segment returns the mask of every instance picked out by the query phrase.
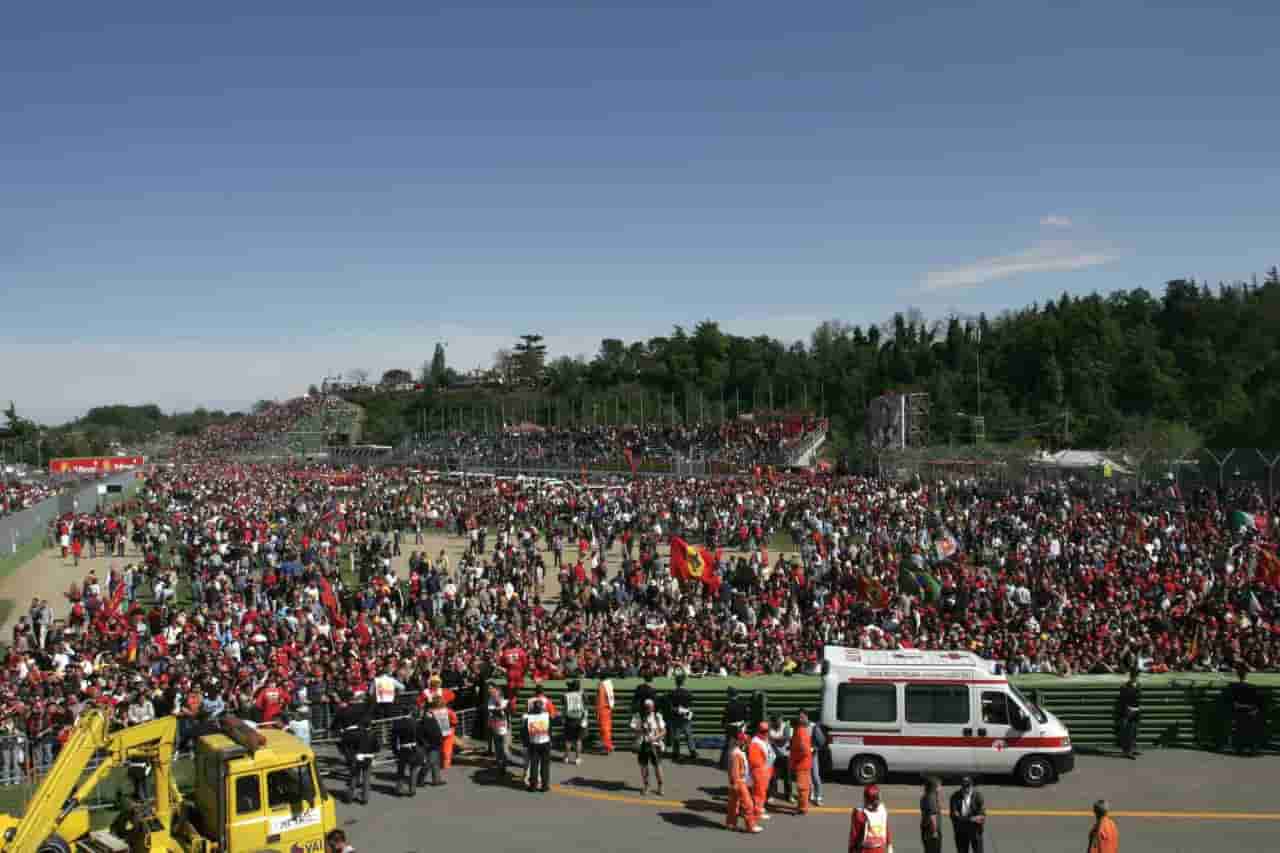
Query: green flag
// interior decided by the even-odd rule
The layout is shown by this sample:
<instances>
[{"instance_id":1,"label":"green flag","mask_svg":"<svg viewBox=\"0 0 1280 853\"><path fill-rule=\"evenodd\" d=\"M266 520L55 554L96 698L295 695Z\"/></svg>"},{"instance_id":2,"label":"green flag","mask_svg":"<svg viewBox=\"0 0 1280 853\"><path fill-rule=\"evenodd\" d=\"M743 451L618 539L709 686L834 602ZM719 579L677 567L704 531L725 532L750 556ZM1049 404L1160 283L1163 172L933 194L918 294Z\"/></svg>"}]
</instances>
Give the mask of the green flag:
<instances>
[{"instance_id":1,"label":"green flag","mask_svg":"<svg viewBox=\"0 0 1280 853\"><path fill-rule=\"evenodd\" d=\"M1230 525L1233 530L1239 530L1243 529L1256 530L1256 522L1254 516L1248 513L1237 510L1231 513L1230 518Z\"/></svg>"},{"instance_id":2,"label":"green flag","mask_svg":"<svg viewBox=\"0 0 1280 853\"><path fill-rule=\"evenodd\" d=\"M921 593L921 589L910 560L904 560L900 565L898 580L899 591L904 594L911 595L917 595Z\"/></svg>"},{"instance_id":3,"label":"green flag","mask_svg":"<svg viewBox=\"0 0 1280 853\"><path fill-rule=\"evenodd\" d=\"M926 573L923 576L925 591L925 601L929 603L937 602L940 598L942 586L939 580L931 574Z\"/></svg>"}]
</instances>

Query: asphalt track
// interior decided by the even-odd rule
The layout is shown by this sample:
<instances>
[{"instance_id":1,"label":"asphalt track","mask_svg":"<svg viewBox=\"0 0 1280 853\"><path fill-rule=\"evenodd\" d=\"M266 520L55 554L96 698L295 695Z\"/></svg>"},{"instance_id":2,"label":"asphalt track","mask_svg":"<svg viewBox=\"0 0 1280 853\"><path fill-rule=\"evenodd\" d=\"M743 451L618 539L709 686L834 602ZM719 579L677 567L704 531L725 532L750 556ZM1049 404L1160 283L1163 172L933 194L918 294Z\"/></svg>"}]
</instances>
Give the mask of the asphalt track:
<instances>
[{"instance_id":1,"label":"asphalt track","mask_svg":"<svg viewBox=\"0 0 1280 853\"><path fill-rule=\"evenodd\" d=\"M394 767L376 770L369 806L339 804L340 821L360 853L422 853L426 851L599 850L687 853L720 850L845 850L851 806L861 798L861 789L841 782L827 782L825 803L802 818L777 805L762 834L752 836L723 830L724 777L715 767L668 764L665 796L641 796L635 756L620 753L610 757L587 756L579 767L553 763L551 793L532 795L478 761L454 764L445 787L420 790L414 799L393 797ZM1080 756L1075 773L1042 790L1023 789L1010 780L990 779L981 782L989 813L986 849L992 853L1083 851L1092 818L1090 806L1097 798L1109 799L1120 831L1122 851L1268 851L1280 848L1280 805L1271 794L1280 762L1275 757L1245 758L1175 750L1146 753L1136 762L1108 756ZM919 783L907 777L882 786L898 853L923 850L917 834ZM345 794L345 779L339 771L329 786ZM948 826L944 850L954 850Z\"/></svg>"}]
</instances>

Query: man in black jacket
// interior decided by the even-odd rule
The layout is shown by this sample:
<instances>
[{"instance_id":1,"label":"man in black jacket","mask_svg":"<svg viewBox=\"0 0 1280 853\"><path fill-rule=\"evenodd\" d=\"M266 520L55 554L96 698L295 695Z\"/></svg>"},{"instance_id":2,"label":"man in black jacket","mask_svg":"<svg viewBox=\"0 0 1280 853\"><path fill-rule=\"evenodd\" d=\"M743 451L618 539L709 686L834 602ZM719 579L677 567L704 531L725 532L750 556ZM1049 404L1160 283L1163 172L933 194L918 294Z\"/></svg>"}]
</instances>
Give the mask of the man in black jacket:
<instances>
[{"instance_id":1,"label":"man in black jacket","mask_svg":"<svg viewBox=\"0 0 1280 853\"><path fill-rule=\"evenodd\" d=\"M407 782L408 796L414 796L416 778L422 755L418 741L418 726L411 715L397 718L392 727L392 744L397 763L396 792L400 795L403 785Z\"/></svg>"},{"instance_id":2,"label":"man in black jacket","mask_svg":"<svg viewBox=\"0 0 1280 853\"><path fill-rule=\"evenodd\" d=\"M1117 743L1127 758L1135 761L1138 755L1136 750L1141 712L1141 692L1138 683L1138 671L1132 670L1128 682L1120 689L1115 706L1115 716Z\"/></svg>"},{"instance_id":3,"label":"man in black jacket","mask_svg":"<svg viewBox=\"0 0 1280 853\"><path fill-rule=\"evenodd\" d=\"M735 688L729 687L727 694L727 703L722 716L722 729L724 733L724 742L719 761L719 767L723 770L728 770L728 757L730 749L736 742L737 735L740 731L744 731L751 712L746 702L740 698Z\"/></svg>"},{"instance_id":4,"label":"man in black jacket","mask_svg":"<svg viewBox=\"0 0 1280 853\"><path fill-rule=\"evenodd\" d=\"M1263 695L1256 687L1247 682L1248 668L1243 663L1237 667L1238 682L1228 686L1224 693L1224 698L1228 705L1233 725L1233 745L1237 752L1255 754L1260 751L1266 740L1266 724L1265 703Z\"/></svg>"},{"instance_id":5,"label":"man in black jacket","mask_svg":"<svg viewBox=\"0 0 1280 853\"><path fill-rule=\"evenodd\" d=\"M679 762L681 739L687 746L691 761L696 762L698 757L692 737L693 699L691 692L685 687L685 677L682 672L676 676L676 688L669 697L669 716L671 721L672 759Z\"/></svg>"},{"instance_id":6,"label":"man in black jacket","mask_svg":"<svg viewBox=\"0 0 1280 853\"><path fill-rule=\"evenodd\" d=\"M445 784L441 779L442 755L444 735L436 716L428 709L424 709L417 724L417 741L423 753L423 762L419 770L418 785L426 785L429 773L432 787Z\"/></svg>"},{"instance_id":7,"label":"man in black jacket","mask_svg":"<svg viewBox=\"0 0 1280 853\"><path fill-rule=\"evenodd\" d=\"M343 729L342 742L343 751L348 757L350 787L349 798L352 803L358 800L368 806L368 793L371 765L380 748L378 735L373 725L373 705L369 702L365 707L366 711L359 721Z\"/></svg>"},{"instance_id":8,"label":"man in black jacket","mask_svg":"<svg viewBox=\"0 0 1280 853\"><path fill-rule=\"evenodd\" d=\"M983 796L975 787L973 777L964 777L961 782L961 787L950 797L950 815L958 853L983 853L983 835L986 814Z\"/></svg>"}]
</instances>

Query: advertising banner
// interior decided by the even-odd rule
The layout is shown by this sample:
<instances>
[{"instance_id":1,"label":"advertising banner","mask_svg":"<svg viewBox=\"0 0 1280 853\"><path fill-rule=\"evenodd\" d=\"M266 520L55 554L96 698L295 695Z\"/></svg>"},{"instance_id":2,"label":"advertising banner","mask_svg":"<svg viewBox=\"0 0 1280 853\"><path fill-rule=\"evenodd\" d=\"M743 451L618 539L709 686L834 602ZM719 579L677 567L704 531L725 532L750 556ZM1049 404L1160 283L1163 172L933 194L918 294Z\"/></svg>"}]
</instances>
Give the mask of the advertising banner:
<instances>
[{"instance_id":1,"label":"advertising banner","mask_svg":"<svg viewBox=\"0 0 1280 853\"><path fill-rule=\"evenodd\" d=\"M98 473L109 473L132 469L142 466L145 462L145 457L139 456L117 456L109 457L56 458L49 461L49 470L50 474L83 473L87 474Z\"/></svg>"}]
</instances>

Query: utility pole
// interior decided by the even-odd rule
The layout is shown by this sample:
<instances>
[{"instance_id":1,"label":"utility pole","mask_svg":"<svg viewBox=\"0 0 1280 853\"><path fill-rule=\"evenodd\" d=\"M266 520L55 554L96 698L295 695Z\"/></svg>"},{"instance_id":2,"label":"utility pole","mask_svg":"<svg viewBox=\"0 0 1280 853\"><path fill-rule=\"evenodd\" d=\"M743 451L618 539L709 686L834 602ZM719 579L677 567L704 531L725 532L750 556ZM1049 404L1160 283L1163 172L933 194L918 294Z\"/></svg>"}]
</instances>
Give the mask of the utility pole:
<instances>
[{"instance_id":1,"label":"utility pole","mask_svg":"<svg viewBox=\"0 0 1280 853\"><path fill-rule=\"evenodd\" d=\"M980 362L982 334L981 322L979 321L977 328L976 372L977 396L977 413L978 417L982 417L981 375L981 360Z\"/></svg>"}]
</instances>

